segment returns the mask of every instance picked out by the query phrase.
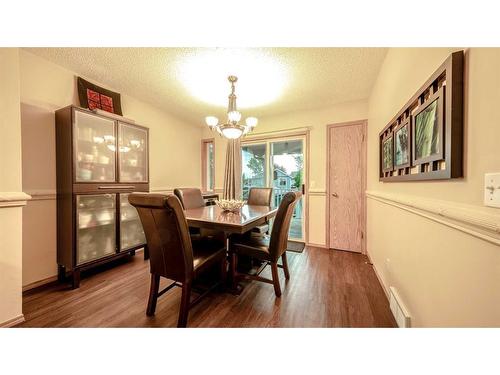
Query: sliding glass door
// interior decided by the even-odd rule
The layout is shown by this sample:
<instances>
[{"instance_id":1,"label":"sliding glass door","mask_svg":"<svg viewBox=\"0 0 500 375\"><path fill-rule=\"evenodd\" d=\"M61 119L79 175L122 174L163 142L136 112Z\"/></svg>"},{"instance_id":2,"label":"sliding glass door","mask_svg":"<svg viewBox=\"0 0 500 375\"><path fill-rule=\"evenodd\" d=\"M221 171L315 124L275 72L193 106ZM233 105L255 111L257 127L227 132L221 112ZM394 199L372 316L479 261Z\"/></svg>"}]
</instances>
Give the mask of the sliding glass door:
<instances>
[{"instance_id":1,"label":"sliding glass door","mask_svg":"<svg viewBox=\"0 0 500 375\"><path fill-rule=\"evenodd\" d=\"M251 187L273 187L272 205L278 207L284 195L290 191L304 191L305 177L305 138L299 137L292 138L276 138L258 141L247 141L242 144L242 185L243 199L248 199L248 192ZM305 225L304 214L304 198L296 204L290 227L289 238L303 241L305 237L304 232Z\"/></svg>"}]
</instances>

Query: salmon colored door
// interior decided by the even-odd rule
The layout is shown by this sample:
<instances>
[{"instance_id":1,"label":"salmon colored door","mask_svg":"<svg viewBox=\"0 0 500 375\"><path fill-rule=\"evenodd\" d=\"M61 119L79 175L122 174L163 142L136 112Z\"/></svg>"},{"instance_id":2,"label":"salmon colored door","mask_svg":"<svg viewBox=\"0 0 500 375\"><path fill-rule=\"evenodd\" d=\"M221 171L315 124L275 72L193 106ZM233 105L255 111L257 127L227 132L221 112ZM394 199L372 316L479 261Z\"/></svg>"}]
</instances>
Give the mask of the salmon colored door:
<instances>
[{"instance_id":1,"label":"salmon colored door","mask_svg":"<svg viewBox=\"0 0 500 375\"><path fill-rule=\"evenodd\" d=\"M329 248L357 252L364 252L363 242L365 221L365 198L364 194L366 175L366 160L365 135L366 123L364 121L344 124L330 125L328 129L329 154L328 167L328 225L328 240Z\"/></svg>"}]
</instances>

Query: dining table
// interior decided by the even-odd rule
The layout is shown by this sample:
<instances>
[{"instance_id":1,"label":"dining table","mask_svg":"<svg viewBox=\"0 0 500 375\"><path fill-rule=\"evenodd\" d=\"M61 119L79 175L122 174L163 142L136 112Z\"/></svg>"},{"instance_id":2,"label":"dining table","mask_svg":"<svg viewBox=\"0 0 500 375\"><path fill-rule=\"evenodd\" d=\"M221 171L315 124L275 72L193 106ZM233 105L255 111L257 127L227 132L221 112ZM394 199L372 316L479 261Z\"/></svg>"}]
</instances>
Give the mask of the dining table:
<instances>
[{"instance_id":1,"label":"dining table","mask_svg":"<svg viewBox=\"0 0 500 375\"><path fill-rule=\"evenodd\" d=\"M190 227L202 228L223 231L228 237L232 234L242 234L248 232L253 228L269 222L269 219L275 216L277 212L277 208L267 206L251 205L246 204L236 211L224 211L216 205L207 206L188 209L184 211L187 222Z\"/></svg>"},{"instance_id":2,"label":"dining table","mask_svg":"<svg viewBox=\"0 0 500 375\"><path fill-rule=\"evenodd\" d=\"M185 216L189 226L191 227L209 229L224 232L228 251L230 251L230 236L234 234L242 234L248 232L253 228L269 222L272 217L276 216L277 208L267 206L251 205L246 205L235 211L225 211L216 205L211 205L202 207L192 208L184 210ZM240 285L235 288L230 288L232 294L240 294L244 288ZM228 284L232 285L232 280L228 277Z\"/></svg>"}]
</instances>

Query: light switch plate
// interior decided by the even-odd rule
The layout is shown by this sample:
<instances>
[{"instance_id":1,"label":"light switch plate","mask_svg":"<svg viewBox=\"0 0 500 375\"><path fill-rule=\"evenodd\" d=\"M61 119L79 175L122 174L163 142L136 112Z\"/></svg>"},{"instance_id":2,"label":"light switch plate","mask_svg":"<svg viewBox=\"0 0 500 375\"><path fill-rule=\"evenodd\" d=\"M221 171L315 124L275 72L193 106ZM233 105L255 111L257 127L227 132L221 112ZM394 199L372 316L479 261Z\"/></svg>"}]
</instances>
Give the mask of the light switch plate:
<instances>
[{"instance_id":1,"label":"light switch plate","mask_svg":"<svg viewBox=\"0 0 500 375\"><path fill-rule=\"evenodd\" d=\"M500 173L485 173L484 188L484 204L487 206L500 208Z\"/></svg>"}]
</instances>

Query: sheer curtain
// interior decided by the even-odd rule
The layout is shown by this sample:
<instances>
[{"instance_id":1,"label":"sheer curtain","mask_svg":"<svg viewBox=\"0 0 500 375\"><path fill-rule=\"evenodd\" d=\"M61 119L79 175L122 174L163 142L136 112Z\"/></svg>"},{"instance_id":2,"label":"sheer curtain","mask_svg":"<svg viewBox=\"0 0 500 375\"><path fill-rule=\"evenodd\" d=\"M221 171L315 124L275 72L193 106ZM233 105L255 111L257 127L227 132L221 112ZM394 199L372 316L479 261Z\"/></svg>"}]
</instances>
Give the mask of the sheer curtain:
<instances>
[{"instance_id":1,"label":"sheer curtain","mask_svg":"<svg viewBox=\"0 0 500 375\"><path fill-rule=\"evenodd\" d=\"M229 139L227 146L225 167L223 191L223 199L241 199L241 143L240 139Z\"/></svg>"}]
</instances>

